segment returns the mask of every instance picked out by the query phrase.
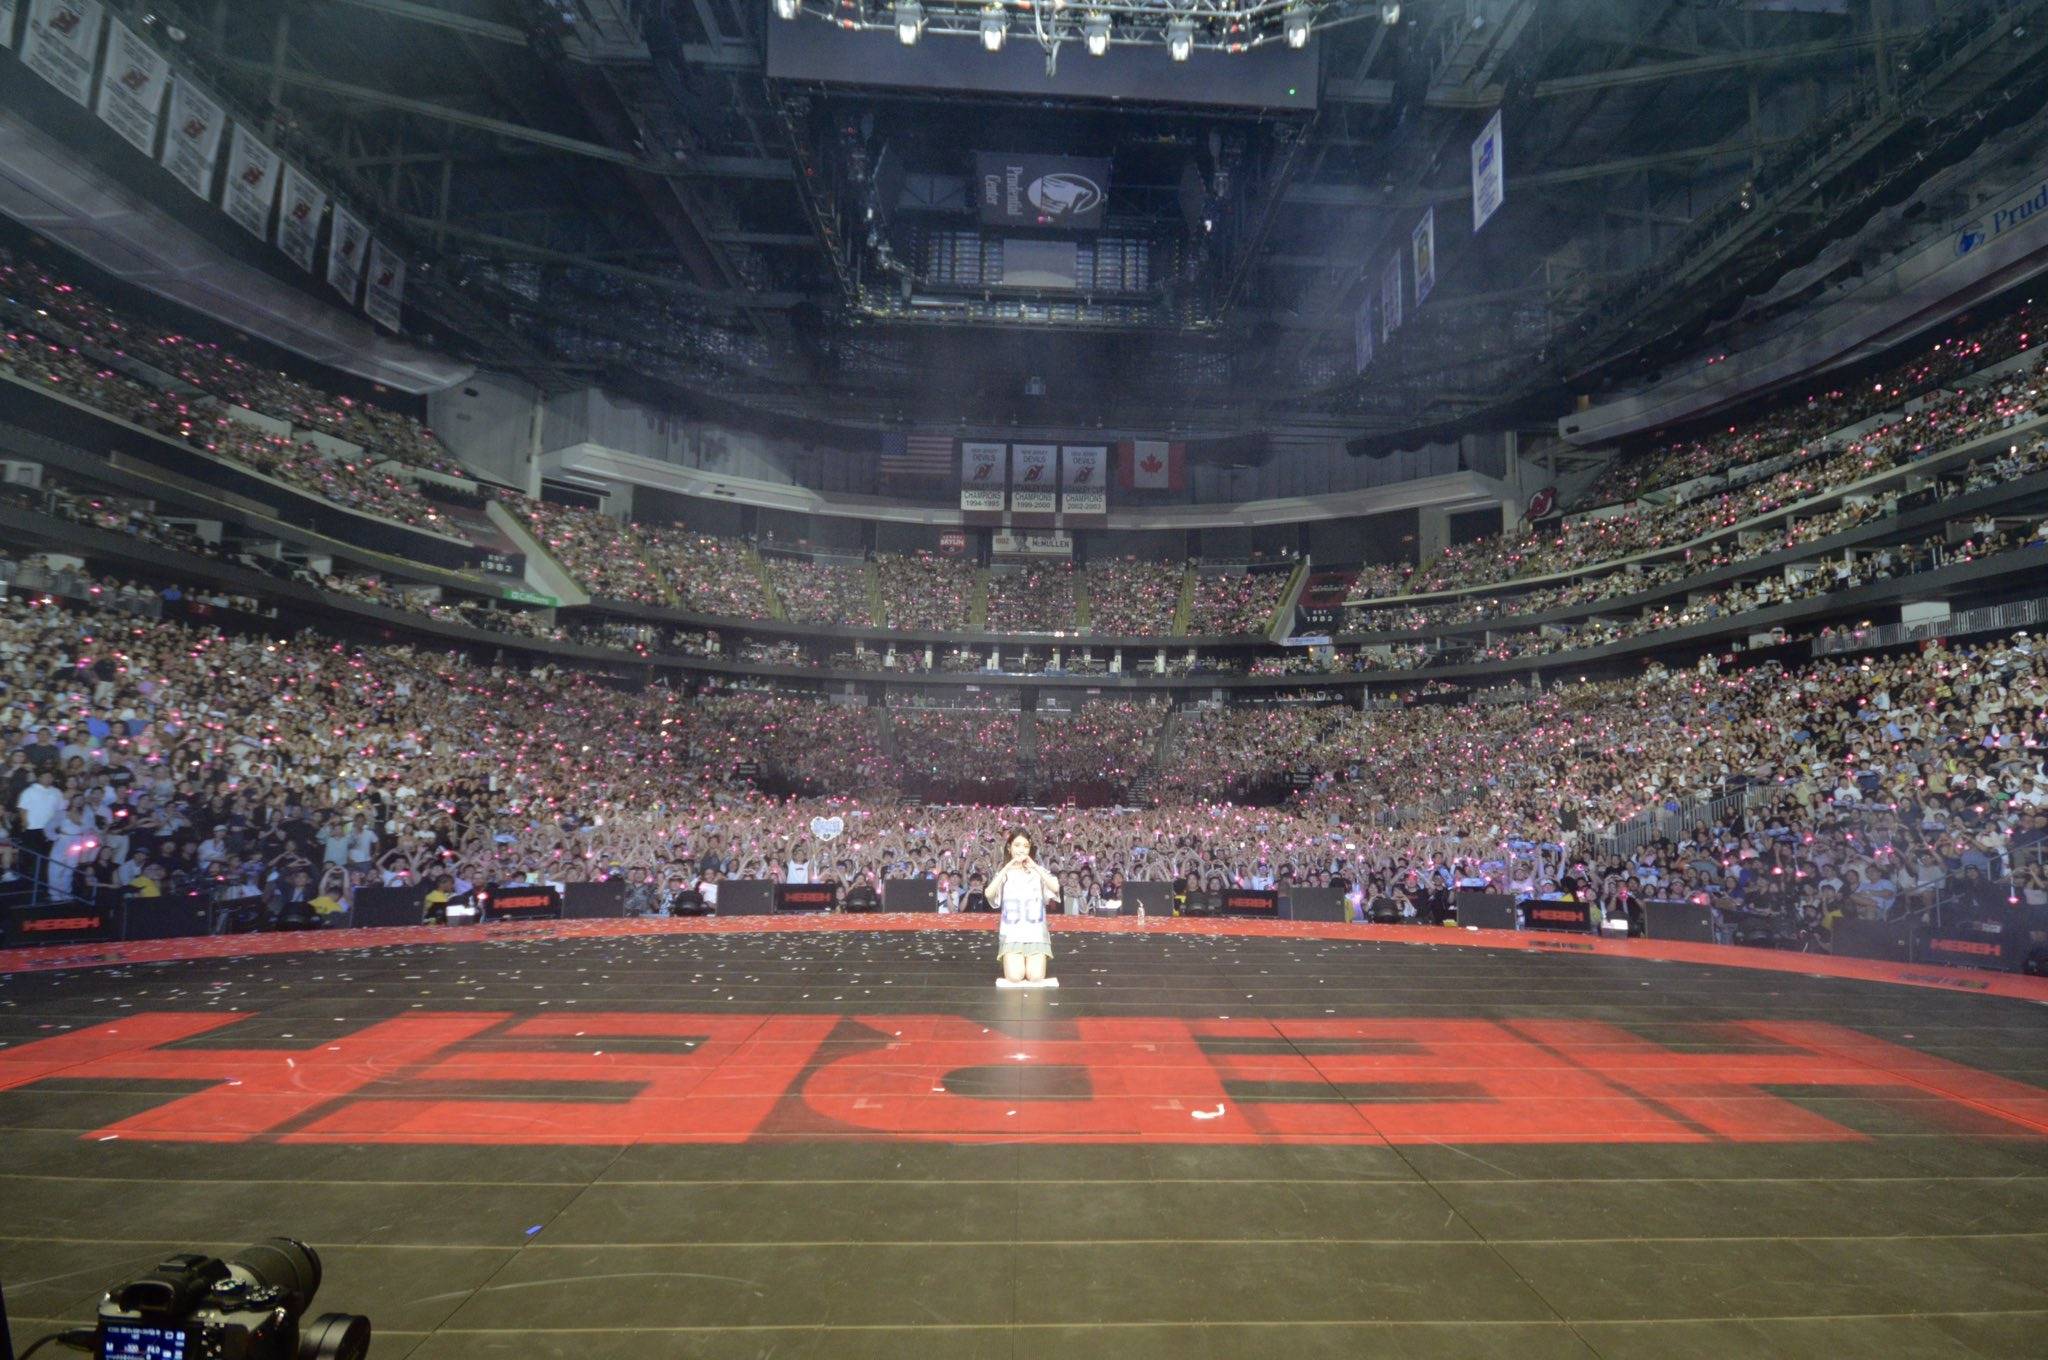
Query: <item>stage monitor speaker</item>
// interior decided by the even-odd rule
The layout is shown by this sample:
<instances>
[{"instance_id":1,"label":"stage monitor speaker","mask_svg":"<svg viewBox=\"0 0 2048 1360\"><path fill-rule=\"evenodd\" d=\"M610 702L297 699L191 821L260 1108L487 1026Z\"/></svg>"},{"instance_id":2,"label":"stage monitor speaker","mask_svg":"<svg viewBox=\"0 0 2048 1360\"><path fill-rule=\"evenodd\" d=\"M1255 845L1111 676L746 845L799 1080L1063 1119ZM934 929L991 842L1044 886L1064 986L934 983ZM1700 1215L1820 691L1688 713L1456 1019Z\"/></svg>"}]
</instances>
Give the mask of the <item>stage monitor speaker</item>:
<instances>
[{"instance_id":1,"label":"stage monitor speaker","mask_svg":"<svg viewBox=\"0 0 2048 1360\"><path fill-rule=\"evenodd\" d=\"M1710 944L1716 943L1711 907L1687 901L1646 900L1642 904L1644 926L1643 933L1646 938Z\"/></svg>"},{"instance_id":2,"label":"stage monitor speaker","mask_svg":"<svg viewBox=\"0 0 2048 1360\"><path fill-rule=\"evenodd\" d=\"M602 919L619 918L625 916L625 879L616 877L602 882L573 883L566 885L562 913L563 919Z\"/></svg>"},{"instance_id":3,"label":"stage monitor speaker","mask_svg":"<svg viewBox=\"0 0 2048 1360\"><path fill-rule=\"evenodd\" d=\"M718 917L739 916L771 916L775 914L775 894L776 884L768 880L731 880L720 883L716 913Z\"/></svg>"},{"instance_id":4,"label":"stage monitor speaker","mask_svg":"<svg viewBox=\"0 0 2048 1360\"><path fill-rule=\"evenodd\" d=\"M1171 917L1173 910L1172 885L1164 882L1127 882L1124 887L1122 915L1131 916L1142 908L1148 917Z\"/></svg>"},{"instance_id":5,"label":"stage monitor speaker","mask_svg":"<svg viewBox=\"0 0 2048 1360\"><path fill-rule=\"evenodd\" d=\"M417 887L380 887L357 888L350 915L350 924L355 927L382 927L415 926L422 924L424 916L424 891Z\"/></svg>"},{"instance_id":6,"label":"stage monitor speaker","mask_svg":"<svg viewBox=\"0 0 2048 1360\"><path fill-rule=\"evenodd\" d=\"M1460 927L1476 927L1484 929L1515 930L1518 925L1516 906L1517 900L1514 895L1461 889L1455 896L1456 919Z\"/></svg>"},{"instance_id":7,"label":"stage monitor speaker","mask_svg":"<svg viewBox=\"0 0 2048 1360\"><path fill-rule=\"evenodd\" d=\"M1836 955L1906 963L1914 962L1914 930L1909 922L1891 922L1844 919L1837 922L1832 933L1831 949Z\"/></svg>"},{"instance_id":8,"label":"stage monitor speaker","mask_svg":"<svg viewBox=\"0 0 2048 1360\"><path fill-rule=\"evenodd\" d=\"M937 886L935 880L921 878L884 880L882 886L883 910L890 912L936 913L938 908Z\"/></svg>"},{"instance_id":9,"label":"stage monitor speaker","mask_svg":"<svg viewBox=\"0 0 2048 1360\"><path fill-rule=\"evenodd\" d=\"M114 897L128 899L119 902L120 938L126 941L204 936L212 933L212 909L207 895L194 892L178 893L151 899L141 899L125 893L114 892Z\"/></svg>"},{"instance_id":10,"label":"stage monitor speaker","mask_svg":"<svg viewBox=\"0 0 2048 1360\"><path fill-rule=\"evenodd\" d=\"M1297 886L1292 888L1283 900L1283 915L1286 919L1338 922L1347 921L1348 915L1343 891L1328 887Z\"/></svg>"}]
</instances>

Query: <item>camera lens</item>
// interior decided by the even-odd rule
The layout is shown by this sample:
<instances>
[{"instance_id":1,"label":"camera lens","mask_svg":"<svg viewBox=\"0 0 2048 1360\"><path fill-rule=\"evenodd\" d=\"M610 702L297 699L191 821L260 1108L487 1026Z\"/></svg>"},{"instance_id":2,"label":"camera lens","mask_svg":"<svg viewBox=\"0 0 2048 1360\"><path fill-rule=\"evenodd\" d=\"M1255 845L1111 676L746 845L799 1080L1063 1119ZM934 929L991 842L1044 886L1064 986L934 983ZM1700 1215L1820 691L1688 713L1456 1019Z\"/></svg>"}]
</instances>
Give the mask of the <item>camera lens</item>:
<instances>
[{"instance_id":1,"label":"camera lens","mask_svg":"<svg viewBox=\"0 0 2048 1360\"><path fill-rule=\"evenodd\" d=\"M278 1289L290 1295L292 1312L301 1312L309 1305L320 1285L322 1274L318 1257L311 1248L293 1239L275 1236L246 1248L227 1262L230 1268L258 1285Z\"/></svg>"},{"instance_id":2,"label":"camera lens","mask_svg":"<svg viewBox=\"0 0 2048 1360\"><path fill-rule=\"evenodd\" d=\"M321 1314L301 1329L298 1360L362 1360L368 1353L371 1337L371 1325L368 1317L338 1313Z\"/></svg>"}]
</instances>

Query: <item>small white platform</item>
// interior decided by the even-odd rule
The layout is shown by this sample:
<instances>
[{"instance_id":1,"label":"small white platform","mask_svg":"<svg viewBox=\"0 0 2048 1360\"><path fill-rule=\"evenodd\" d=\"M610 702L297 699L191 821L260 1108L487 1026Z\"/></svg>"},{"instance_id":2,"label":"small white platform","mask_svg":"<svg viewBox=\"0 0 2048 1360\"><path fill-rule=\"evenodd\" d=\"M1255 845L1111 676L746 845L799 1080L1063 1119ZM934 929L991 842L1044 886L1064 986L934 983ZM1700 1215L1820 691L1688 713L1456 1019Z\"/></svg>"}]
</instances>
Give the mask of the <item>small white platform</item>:
<instances>
[{"instance_id":1,"label":"small white platform","mask_svg":"<svg viewBox=\"0 0 2048 1360\"><path fill-rule=\"evenodd\" d=\"M1057 977L1048 977L1039 981L1022 980L1012 981L1005 977L999 977L996 981L997 989L1039 989L1056 988L1060 985Z\"/></svg>"}]
</instances>

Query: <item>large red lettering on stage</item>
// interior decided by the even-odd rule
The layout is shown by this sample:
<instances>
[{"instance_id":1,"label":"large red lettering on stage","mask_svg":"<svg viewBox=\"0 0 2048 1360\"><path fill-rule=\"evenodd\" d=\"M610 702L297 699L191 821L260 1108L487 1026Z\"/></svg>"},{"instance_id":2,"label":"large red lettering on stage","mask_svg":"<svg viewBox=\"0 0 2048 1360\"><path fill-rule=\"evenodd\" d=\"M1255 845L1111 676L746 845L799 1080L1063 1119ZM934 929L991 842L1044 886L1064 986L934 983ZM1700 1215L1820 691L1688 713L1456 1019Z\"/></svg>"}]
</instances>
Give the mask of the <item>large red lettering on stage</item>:
<instances>
[{"instance_id":1,"label":"large red lettering on stage","mask_svg":"<svg viewBox=\"0 0 2048 1360\"><path fill-rule=\"evenodd\" d=\"M1951 1133L2048 1137L2048 1092L1827 1023L1752 1021L1695 1026L1682 1052L1605 1023L1569 1021L1098 1018L1027 1025L1028 1038L948 1015L410 1014L308 1047L179 1047L247 1016L153 1012L0 1051L0 1091L58 1078L211 1083L85 1136L134 1140L316 1143L714 1143L842 1137L888 1140L1297 1143L1577 1143L1850 1141L1862 1134L1775 1092L1794 1087L1887 1102Z\"/></svg>"}]
</instances>

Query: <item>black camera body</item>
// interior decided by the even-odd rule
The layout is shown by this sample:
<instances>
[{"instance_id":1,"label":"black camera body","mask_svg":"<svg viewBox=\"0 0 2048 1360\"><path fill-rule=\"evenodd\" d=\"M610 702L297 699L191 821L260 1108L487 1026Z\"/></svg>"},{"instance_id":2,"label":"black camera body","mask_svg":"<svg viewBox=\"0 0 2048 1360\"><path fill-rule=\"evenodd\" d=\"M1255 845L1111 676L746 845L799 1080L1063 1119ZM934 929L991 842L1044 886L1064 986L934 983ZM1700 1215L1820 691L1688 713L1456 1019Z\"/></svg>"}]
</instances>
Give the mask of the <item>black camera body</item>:
<instances>
[{"instance_id":1,"label":"black camera body","mask_svg":"<svg viewBox=\"0 0 2048 1360\"><path fill-rule=\"evenodd\" d=\"M273 1237L226 1260L195 1253L172 1255L147 1274L108 1291L99 1304L96 1354L103 1360L358 1360L367 1353L371 1330L367 1317L325 1313L303 1331L299 1322L317 1290L321 1275L318 1257L300 1242Z\"/></svg>"}]
</instances>

